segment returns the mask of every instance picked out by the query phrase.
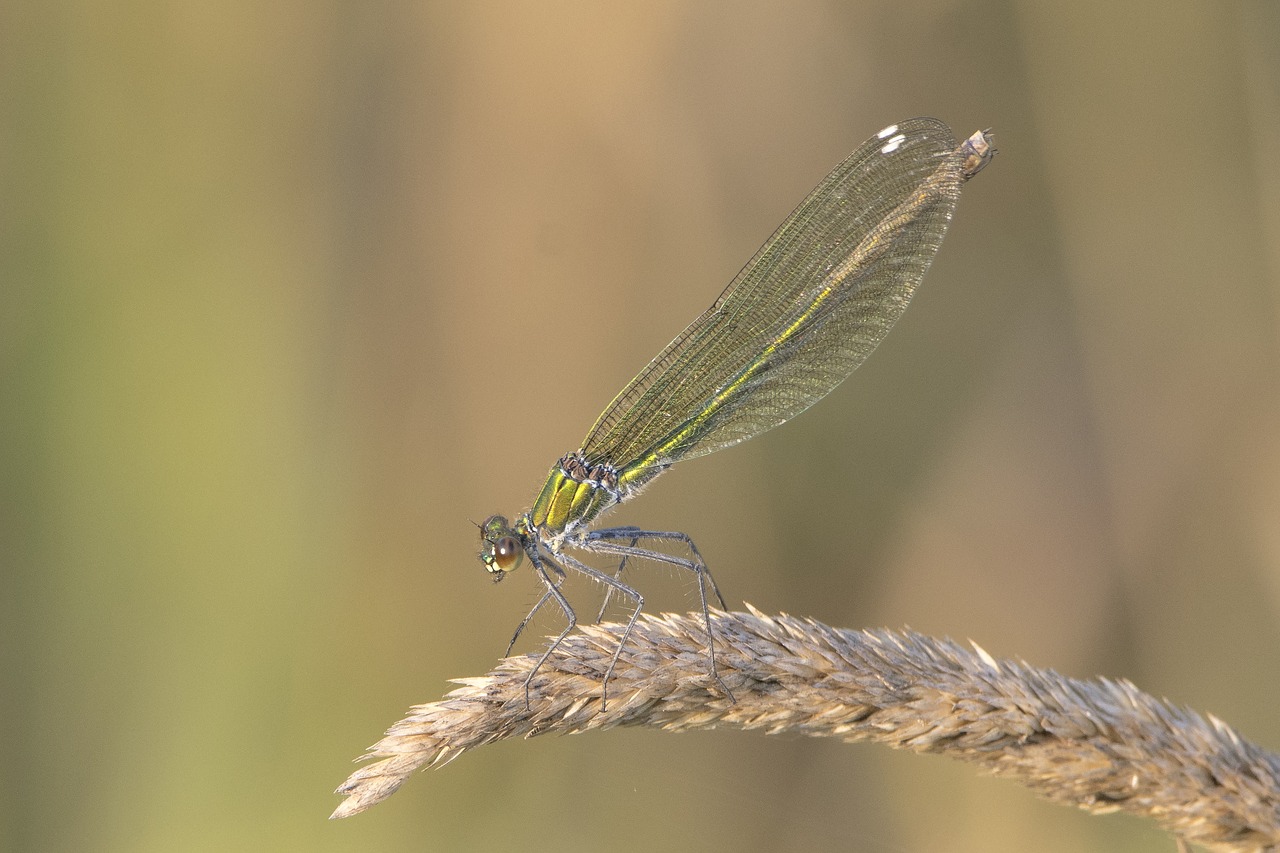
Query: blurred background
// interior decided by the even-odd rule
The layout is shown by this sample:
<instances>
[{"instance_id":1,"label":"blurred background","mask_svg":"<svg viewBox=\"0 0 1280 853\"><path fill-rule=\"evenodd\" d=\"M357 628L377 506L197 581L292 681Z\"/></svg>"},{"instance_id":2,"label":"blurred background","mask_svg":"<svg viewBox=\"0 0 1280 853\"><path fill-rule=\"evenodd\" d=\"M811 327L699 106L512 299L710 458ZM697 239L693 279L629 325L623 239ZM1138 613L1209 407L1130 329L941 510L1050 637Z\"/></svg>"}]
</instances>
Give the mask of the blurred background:
<instances>
[{"instance_id":1,"label":"blurred background","mask_svg":"<svg viewBox=\"0 0 1280 853\"><path fill-rule=\"evenodd\" d=\"M611 519L692 533L729 599L850 627L909 626L1081 677L1112 675L1226 720L1267 748L1280 748L1280 285L1280 15L1274 2L927 2L674 3L0 4L0 757L0 847L10 850L812 850L1171 850L1171 842L1145 821L1072 812L937 757L759 734L623 731L499 744L414 778L389 801L349 821L326 822L353 759L408 709L491 667L539 590L527 571L494 588L476 560L478 520L525 510L554 460L574 447L617 390L712 300L773 229L834 164L880 128L911 115L938 115L963 136L992 126L1001 154L966 190L945 245L903 321L852 380L799 419L746 445L676 468ZM635 577L656 611L691 609L689 580L653 570ZM548 612L520 651L561 626Z\"/></svg>"}]
</instances>

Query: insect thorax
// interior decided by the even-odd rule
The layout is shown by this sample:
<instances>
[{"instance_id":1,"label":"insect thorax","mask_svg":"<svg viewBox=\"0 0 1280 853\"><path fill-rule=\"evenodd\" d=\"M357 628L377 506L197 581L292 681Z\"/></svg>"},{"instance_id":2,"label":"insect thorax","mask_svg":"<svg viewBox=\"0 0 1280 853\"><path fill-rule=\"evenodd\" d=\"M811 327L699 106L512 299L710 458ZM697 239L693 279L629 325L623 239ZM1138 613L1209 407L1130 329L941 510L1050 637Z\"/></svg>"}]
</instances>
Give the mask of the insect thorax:
<instances>
[{"instance_id":1,"label":"insect thorax","mask_svg":"<svg viewBox=\"0 0 1280 853\"><path fill-rule=\"evenodd\" d=\"M548 478L527 517L529 526L537 529L543 538L555 542L561 541L576 529L589 524L600 515L629 496L630 490L619 485L618 471L609 463L591 463L578 451L573 451L560 459L549 473Z\"/></svg>"}]
</instances>

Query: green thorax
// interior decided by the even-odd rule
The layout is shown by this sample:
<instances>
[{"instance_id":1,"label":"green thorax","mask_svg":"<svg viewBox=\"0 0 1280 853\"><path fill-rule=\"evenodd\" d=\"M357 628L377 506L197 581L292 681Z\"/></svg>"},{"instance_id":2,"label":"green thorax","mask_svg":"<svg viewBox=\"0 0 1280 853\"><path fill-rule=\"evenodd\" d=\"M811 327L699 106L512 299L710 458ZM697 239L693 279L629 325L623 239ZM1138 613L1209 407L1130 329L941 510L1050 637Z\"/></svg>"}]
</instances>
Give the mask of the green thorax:
<instances>
[{"instance_id":1,"label":"green thorax","mask_svg":"<svg viewBox=\"0 0 1280 853\"><path fill-rule=\"evenodd\" d=\"M641 469L617 469L609 463L591 463L577 450L561 458L551 470L545 483L526 517L529 526L537 529L543 538L557 540L578 528L588 525L603 513L632 496L645 483L664 470L666 466L652 466Z\"/></svg>"}]
</instances>

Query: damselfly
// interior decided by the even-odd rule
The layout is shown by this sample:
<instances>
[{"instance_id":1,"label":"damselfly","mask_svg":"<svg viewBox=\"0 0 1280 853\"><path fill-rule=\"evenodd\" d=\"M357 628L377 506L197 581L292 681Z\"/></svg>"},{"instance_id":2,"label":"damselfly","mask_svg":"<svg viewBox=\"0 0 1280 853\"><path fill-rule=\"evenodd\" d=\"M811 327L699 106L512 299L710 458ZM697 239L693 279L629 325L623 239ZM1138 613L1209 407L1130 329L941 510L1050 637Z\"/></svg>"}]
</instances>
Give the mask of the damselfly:
<instances>
[{"instance_id":1,"label":"damselfly","mask_svg":"<svg viewBox=\"0 0 1280 853\"><path fill-rule=\"evenodd\" d=\"M608 681L645 601L640 593L620 578L628 560L645 559L678 567L696 576L713 679L731 696L716 668L715 638L708 606L708 587L722 609L725 603L703 559L687 533L628 527L592 527L605 512L626 501L673 464L737 444L785 422L825 396L869 355L901 315L939 248L965 182L979 172L995 153L988 134L979 130L958 146L949 127L934 118L915 118L884 128L835 168L789 216L710 307L668 345L606 408L580 446L556 462L531 509L511 522L496 514L481 524L481 560L497 582L528 558L545 591L517 629L511 645L542 606L554 599L568 622L525 679L526 694L535 674L577 623L576 613L559 585L570 569L605 585L607 598L616 592L635 604L602 682L601 709L606 703ZM573 552L605 555L620 561L612 574L587 564ZM661 546L682 546L688 557L666 553Z\"/></svg>"}]
</instances>

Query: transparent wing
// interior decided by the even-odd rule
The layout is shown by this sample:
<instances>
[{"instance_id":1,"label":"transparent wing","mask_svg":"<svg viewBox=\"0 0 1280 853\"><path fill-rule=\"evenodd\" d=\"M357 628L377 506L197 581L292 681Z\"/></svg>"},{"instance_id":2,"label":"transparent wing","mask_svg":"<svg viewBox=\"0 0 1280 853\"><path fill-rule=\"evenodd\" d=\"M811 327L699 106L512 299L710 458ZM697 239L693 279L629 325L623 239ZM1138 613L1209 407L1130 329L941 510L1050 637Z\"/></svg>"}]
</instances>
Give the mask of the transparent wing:
<instances>
[{"instance_id":1,"label":"transparent wing","mask_svg":"<svg viewBox=\"0 0 1280 853\"><path fill-rule=\"evenodd\" d=\"M870 354L902 313L939 248L959 196L961 184L990 158L984 147L975 166L973 140L987 141L980 133L958 148L950 128L934 118L917 118L884 129L837 166L775 232L712 305L660 353L611 403L585 438L582 451L591 462L607 461L636 475L736 444L785 422L830 392Z\"/></svg>"}]
</instances>

